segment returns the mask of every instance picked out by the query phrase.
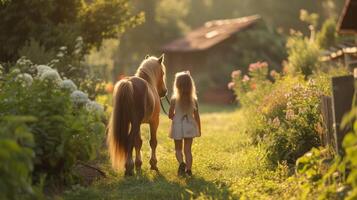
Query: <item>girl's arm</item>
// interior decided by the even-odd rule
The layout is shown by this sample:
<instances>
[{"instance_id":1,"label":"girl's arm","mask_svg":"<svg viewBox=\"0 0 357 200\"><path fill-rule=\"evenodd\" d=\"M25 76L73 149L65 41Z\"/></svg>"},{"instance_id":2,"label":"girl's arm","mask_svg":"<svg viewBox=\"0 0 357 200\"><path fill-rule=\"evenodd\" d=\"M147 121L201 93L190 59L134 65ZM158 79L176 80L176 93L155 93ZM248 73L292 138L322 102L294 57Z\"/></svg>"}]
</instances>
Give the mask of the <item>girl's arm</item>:
<instances>
[{"instance_id":1,"label":"girl's arm","mask_svg":"<svg viewBox=\"0 0 357 200\"><path fill-rule=\"evenodd\" d=\"M169 119L171 119L172 120L174 116L175 106L175 101L173 98L170 102L169 115Z\"/></svg>"},{"instance_id":2,"label":"girl's arm","mask_svg":"<svg viewBox=\"0 0 357 200\"><path fill-rule=\"evenodd\" d=\"M194 112L194 118L198 126L199 130L199 136L201 136L201 126L200 117L198 109L198 104L196 101L196 110Z\"/></svg>"}]
</instances>

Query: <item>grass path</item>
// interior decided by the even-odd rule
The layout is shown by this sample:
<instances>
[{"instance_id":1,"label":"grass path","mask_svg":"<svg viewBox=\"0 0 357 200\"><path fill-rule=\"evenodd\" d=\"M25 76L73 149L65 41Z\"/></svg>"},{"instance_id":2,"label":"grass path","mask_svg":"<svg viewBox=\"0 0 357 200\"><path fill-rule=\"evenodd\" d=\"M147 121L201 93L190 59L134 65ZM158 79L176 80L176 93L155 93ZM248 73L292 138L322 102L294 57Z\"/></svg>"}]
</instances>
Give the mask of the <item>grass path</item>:
<instances>
[{"instance_id":1,"label":"grass path","mask_svg":"<svg viewBox=\"0 0 357 200\"><path fill-rule=\"evenodd\" d=\"M249 138L244 132L244 117L240 111L230 111L226 109L219 112L214 112L215 109L209 108L204 108L201 110L208 111L201 114L202 126L202 137L194 140L193 149L193 154L194 158L193 169L194 177L190 178L180 178L176 176L177 165L174 155L173 143L168 137L169 121L163 114L161 117L161 122L158 134L158 138L159 142L157 150L159 160L158 165L160 173L149 170L149 159L150 154L148 130L147 125L143 125L142 130L143 142L143 169L142 173L125 179L122 174L118 174L112 171L106 157L103 160L102 166L110 175L106 178L98 181L88 188L78 187L70 191L65 192L64 199L74 200L87 199L85 200L104 199L166 199L240 199L244 198L253 199L275 199L284 193L283 186L283 182L286 178L284 170L276 171L268 171L264 165L263 158L264 154L259 147L250 144Z\"/></svg>"}]
</instances>

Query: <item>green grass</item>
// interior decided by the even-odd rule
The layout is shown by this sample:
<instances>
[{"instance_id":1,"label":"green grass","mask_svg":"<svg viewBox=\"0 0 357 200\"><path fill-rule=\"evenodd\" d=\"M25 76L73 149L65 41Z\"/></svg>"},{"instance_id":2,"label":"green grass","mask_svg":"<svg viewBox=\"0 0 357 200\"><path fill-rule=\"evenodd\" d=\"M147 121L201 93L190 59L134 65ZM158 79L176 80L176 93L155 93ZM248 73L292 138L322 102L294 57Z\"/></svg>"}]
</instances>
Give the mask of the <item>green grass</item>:
<instances>
[{"instance_id":1,"label":"green grass","mask_svg":"<svg viewBox=\"0 0 357 200\"><path fill-rule=\"evenodd\" d=\"M169 125L170 121L162 114L158 135L159 144L157 149L159 173L149 170L149 163L150 155L148 125L142 125L143 149L143 172L132 177L123 177L123 173L117 173L112 171L106 157L102 162L102 168L109 173L108 177L100 180L88 187L77 187L65 192L63 198L68 200L117 199L211 199L280 199L284 196L288 195L286 189L290 183L286 181L287 175L287 169L283 167L275 171L268 170L264 162L264 151L258 146L252 145L244 129L244 117L240 111L235 111L228 107L222 109L218 107L202 106L202 137L195 139L193 146L193 169L194 176L190 178L179 178L176 174L178 165L175 159L173 142L168 136Z\"/></svg>"}]
</instances>

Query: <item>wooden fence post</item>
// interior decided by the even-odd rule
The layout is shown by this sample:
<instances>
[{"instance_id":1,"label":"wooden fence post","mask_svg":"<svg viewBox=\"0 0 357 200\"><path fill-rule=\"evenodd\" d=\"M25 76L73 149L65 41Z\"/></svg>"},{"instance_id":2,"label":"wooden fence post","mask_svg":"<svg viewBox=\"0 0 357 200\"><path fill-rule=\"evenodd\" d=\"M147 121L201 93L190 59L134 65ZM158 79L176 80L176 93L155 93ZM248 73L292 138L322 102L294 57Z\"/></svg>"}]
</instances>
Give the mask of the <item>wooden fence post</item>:
<instances>
[{"instance_id":1,"label":"wooden fence post","mask_svg":"<svg viewBox=\"0 0 357 200\"><path fill-rule=\"evenodd\" d=\"M332 107L334 136L336 143L336 149L339 154L343 154L342 143L344 137L349 130L340 126L342 120L345 114L349 112L352 108L352 104L354 92L354 77L352 75L348 76L332 77Z\"/></svg>"},{"instance_id":2,"label":"wooden fence post","mask_svg":"<svg viewBox=\"0 0 357 200\"><path fill-rule=\"evenodd\" d=\"M332 105L332 98L329 96L322 96L321 99L321 110L323 121L324 131L322 134L322 142L323 146L330 146L334 148L337 153L336 144L334 138L333 122Z\"/></svg>"}]
</instances>

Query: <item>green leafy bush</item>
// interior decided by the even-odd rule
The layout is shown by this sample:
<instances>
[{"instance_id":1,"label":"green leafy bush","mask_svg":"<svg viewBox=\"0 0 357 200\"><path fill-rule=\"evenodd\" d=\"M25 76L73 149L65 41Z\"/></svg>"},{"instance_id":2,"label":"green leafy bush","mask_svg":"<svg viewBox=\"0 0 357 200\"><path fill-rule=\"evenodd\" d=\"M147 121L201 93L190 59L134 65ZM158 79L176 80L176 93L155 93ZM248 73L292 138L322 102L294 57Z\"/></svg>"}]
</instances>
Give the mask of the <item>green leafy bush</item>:
<instances>
[{"instance_id":1,"label":"green leafy bush","mask_svg":"<svg viewBox=\"0 0 357 200\"><path fill-rule=\"evenodd\" d=\"M338 39L338 35L336 29L336 23L335 19L327 19L323 24L321 30L317 35L316 40L319 47L323 49L327 49L335 45Z\"/></svg>"},{"instance_id":2,"label":"green leafy bush","mask_svg":"<svg viewBox=\"0 0 357 200\"><path fill-rule=\"evenodd\" d=\"M0 199L14 199L20 195L28 195L33 194L33 190L31 180L31 173L33 169L33 159L35 155L33 150L34 142L33 135L29 131L29 129L24 122L34 121L34 118L28 117L8 117L0 117L0 175Z\"/></svg>"},{"instance_id":3,"label":"green leafy bush","mask_svg":"<svg viewBox=\"0 0 357 200\"><path fill-rule=\"evenodd\" d=\"M345 199L352 200L357 198L357 135L356 108L355 108L343 119L343 124L348 124L345 122L354 122L352 131L346 135L343 141L343 147L345 152L345 156L334 155L327 149L313 149L297 160L296 167L297 165L297 170L296 179L301 183L300 188L303 193L303 199Z\"/></svg>"},{"instance_id":4,"label":"green leafy bush","mask_svg":"<svg viewBox=\"0 0 357 200\"><path fill-rule=\"evenodd\" d=\"M94 158L97 150L102 141L104 135L105 127L103 123L103 108L98 104L89 100L87 94L77 90L75 84L69 80L63 80L55 69L48 66L33 66L27 71L33 74L24 73L18 68L13 69L12 72L3 76L0 82L1 93L0 94L0 117L8 115L27 115L36 117L37 121L28 123L29 128L34 137L35 143L33 149L35 153L34 164L34 178L38 180L41 174L47 174L48 179L56 178L57 179L71 181L71 170L78 160L83 161L87 161Z\"/></svg>"},{"instance_id":5,"label":"green leafy bush","mask_svg":"<svg viewBox=\"0 0 357 200\"><path fill-rule=\"evenodd\" d=\"M345 150L346 154L342 162L339 167L341 169L346 169L348 176L347 174L346 184L351 188L349 193L347 195L346 199L356 199L357 197L357 122L355 122L353 127L354 131L345 136L345 138L343 142L343 146Z\"/></svg>"},{"instance_id":6,"label":"green leafy bush","mask_svg":"<svg viewBox=\"0 0 357 200\"><path fill-rule=\"evenodd\" d=\"M288 62L289 60L288 68L290 72L290 73L294 73L301 74L305 76L305 78L313 73L313 71L317 69L319 65L319 49L315 42L305 37L302 34L298 33L288 38L287 42L288 56Z\"/></svg>"}]
</instances>

